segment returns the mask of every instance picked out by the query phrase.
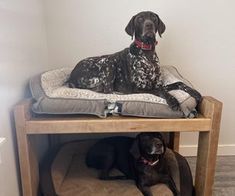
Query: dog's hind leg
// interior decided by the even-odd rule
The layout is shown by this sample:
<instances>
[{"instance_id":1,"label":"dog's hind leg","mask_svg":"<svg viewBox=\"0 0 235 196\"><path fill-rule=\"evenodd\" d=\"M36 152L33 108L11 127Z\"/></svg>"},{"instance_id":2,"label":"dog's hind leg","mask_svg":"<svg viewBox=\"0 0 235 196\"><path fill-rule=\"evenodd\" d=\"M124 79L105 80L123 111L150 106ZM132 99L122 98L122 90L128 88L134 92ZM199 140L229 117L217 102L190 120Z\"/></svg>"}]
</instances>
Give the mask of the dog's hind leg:
<instances>
[{"instance_id":1,"label":"dog's hind leg","mask_svg":"<svg viewBox=\"0 0 235 196\"><path fill-rule=\"evenodd\" d=\"M103 167L104 168L100 170L99 179L104 180L125 180L130 179L127 176L123 175L119 175L111 176L110 174L111 170L116 166L114 166L115 160L114 161L115 157L115 154L111 155L111 153L109 157L104 157L107 159L102 163L104 163Z\"/></svg>"},{"instance_id":2,"label":"dog's hind leg","mask_svg":"<svg viewBox=\"0 0 235 196\"><path fill-rule=\"evenodd\" d=\"M110 172L115 166L116 156L116 152L114 147L113 146L106 143L96 143L95 145L91 147L87 154L86 159L86 165L89 167L95 168L99 170L99 179L104 180L125 180L128 178L124 175L116 176L110 176Z\"/></svg>"},{"instance_id":3,"label":"dog's hind leg","mask_svg":"<svg viewBox=\"0 0 235 196\"><path fill-rule=\"evenodd\" d=\"M110 176L109 177L110 172L113 168L115 163L115 150L113 146L111 145L105 144L101 144L96 146L99 152L98 158L96 158L96 161L99 162L99 168L98 168L100 171L99 175L99 179L104 180L109 180Z\"/></svg>"},{"instance_id":4,"label":"dog's hind leg","mask_svg":"<svg viewBox=\"0 0 235 196\"><path fill-rule=\"evenodd\" d=\"M104 159L102 161L103 165L102 163L102 169L100 170L99 179L104 180L126 180L128 179L127 176L123 175L119 175L113 176L110 175L112 169L115 168L115 163L116 159L115 161L116 155L114 149L110 144L110 147L108 147L112 149L109 149L108 156L103 157Z\"/></svg>"},{"instance_id":5,"label":"dog's hind leg","mask_svg":"<svg viewBox=\"0 0 235 196\"><path fill-rule=\"evenodd\" d=\"M100 171L99 178L103 180L105 180L109 178L109 173L114 166L115 160L115 149L112 145L101 143L97 142L99 143L97 143L89 149L89 150L86 157L86 166L94 168Z\"/></svg>"},{"instance_id":6,"label":"dog's hind leg","mask_svg":"<svg viewBox=\"0 0 235 196\"><path fill-rule=\"evenodd\" d=\"M111 169L113 168L112 165L108 164L101 170L100 169L99 178L99 179L104 180L111 180L110 173Z\"/></svg>"},{"instance_id":7,"label":"dog's hind leg","mask_svg":"<svg viewBox=\"0 0 235 196\"><path fill-rule=\"evenodd\" d=\"M144 185L141 183L137 183L137 186L140 191L141 191L144 196L153 196L153 195L149 186Z\"/></svg>"},{"instance_id":8,"label":"dog's hind leg","mask_svg":"<svg viewBox=\"0 0 235 196\"><path fill-rule=\"evenodd\" d=\"M106 180L128 180L129 178L124 175L116 176L112 176L108 175L105 173L101 173L101 175L105 175L105 178L101 178L99 179Z\"/></svg>"}]
</instances>

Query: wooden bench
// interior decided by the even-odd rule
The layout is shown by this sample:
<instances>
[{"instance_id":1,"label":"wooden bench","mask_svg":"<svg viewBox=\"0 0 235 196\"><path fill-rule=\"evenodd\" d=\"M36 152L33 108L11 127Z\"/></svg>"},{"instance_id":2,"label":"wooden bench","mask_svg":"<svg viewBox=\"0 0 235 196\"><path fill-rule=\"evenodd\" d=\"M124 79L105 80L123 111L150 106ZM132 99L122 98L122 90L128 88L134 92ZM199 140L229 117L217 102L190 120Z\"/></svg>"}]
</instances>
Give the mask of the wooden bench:
<instances>
[{"instance_id":1,"label":"wooden bench","mask_svg":"<svg viewBox=\"0 0 235 196\"><path fill-rule=\"evenodd\" d=\"M126 117L109 117L105 119L101 119L97 117L83 117L79 116L75 117L68 116L63 117L59 116L40 116L35 117L31 112L31 100L25 100L16 105L14 112L18 146L22 188L24 196L37 196L39 180L38 160L32 140L32 135L45 134L98 133L142 132L151 131L172 132L174 136L173 141L173 147L177 152L179 149L179 142L180 132L199 132L197 159L196 168L195 182L196 196L208 196L212 195L212 190L213 186L218 142L222 108L222 103L212 97L206 96L203 100L199 107L199 117L192 119L160 119L148 118Z\"/></svg>"}]
</instances>

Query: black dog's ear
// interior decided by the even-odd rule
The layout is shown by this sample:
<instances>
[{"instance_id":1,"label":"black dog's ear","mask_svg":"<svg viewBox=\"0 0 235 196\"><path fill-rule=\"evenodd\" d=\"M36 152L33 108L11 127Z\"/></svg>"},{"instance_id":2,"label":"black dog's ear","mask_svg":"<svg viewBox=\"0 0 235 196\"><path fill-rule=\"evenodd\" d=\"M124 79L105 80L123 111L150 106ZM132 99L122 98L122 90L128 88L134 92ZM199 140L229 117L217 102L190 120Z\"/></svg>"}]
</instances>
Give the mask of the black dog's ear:
<instances>
[{"instance_id":1,"label":"black dog's ear","mask_svg":"<svg viewBox=\"0 0 235 196\"><path fill-rule=\"evenodd\" d=\"M151 132L149 133L154 135L152 136L160 139L163 140L164 140L163 134L160 132Z\"/></svg>"},{"instance_id":2,"label":"black dog's ear","mask_svg":"<svg viewBox=\"0 0 235 196\"><path fill-rule=\"evenodd\" d=\"M138 159L140 156L139 144L139 140L138 136L137 136L132 145L129 151L135 159Z\"/></svg>"},{"instance_id":3,"label":"black dog's ear","mask_svg":"<svg viewBox=\"0 0 235 196\"><path fill-rule=\"evenodd\" d=\"M162 133L159 132L159 134L160 138L158 139L162 139L161 140L163 144L164 150L164 151L163 155L166 151L166 143L165 138Z\"/></svg>"},{"instance_id":4,"label":"black dog's ear","mask_svg":"<svg viewBox=\"0 0 235 196\"><path fill-rule=\"evenodd\" d=\"M157 14L156 13L156 17L159 19L155 22L155 26L156 25L159 36L161 37L161 35L165 32L166 26L165 25Z\"/></svg>"},{"instance_id":5,"label":"black dog's ear","mask_svg":"<svg viewBox=\"0 0 235 196\"><path fill-rule=\"evenodd\" d=\"M135 32L135 23L134 25L135 17L137 16L133 16L126 27L125 30L128 35L132 36L132 39Z\"/></svg>"}]
</instances>

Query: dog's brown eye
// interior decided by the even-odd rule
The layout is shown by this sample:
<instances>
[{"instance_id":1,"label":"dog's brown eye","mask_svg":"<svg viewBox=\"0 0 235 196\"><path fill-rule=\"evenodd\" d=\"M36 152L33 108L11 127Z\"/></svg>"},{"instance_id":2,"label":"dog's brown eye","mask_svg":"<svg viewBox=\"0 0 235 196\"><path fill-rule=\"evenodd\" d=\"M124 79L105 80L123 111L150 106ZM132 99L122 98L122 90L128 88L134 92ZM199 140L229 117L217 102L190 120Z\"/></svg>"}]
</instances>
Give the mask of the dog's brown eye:
<instances>
[{"instance_id":1,"label":"dog's brown eye","mask_svg":"<svg viewBox=\"0 0 235 196\"><path fill-rule=\"evenodd\" d=\"M143 17L139 17L138 19L138 23L139 21L140 23L144 21Z\"/></svg>"},{"instance_id":2,"label":"dog's brown eye","mask_svg":"<svg viewBox=\"0 0 235 196\"><path fill-rule=\"evenodd\" d=\"M157 19L155 16L152 16L151 18L154 23Z\"/></svg>"}]
</instances>

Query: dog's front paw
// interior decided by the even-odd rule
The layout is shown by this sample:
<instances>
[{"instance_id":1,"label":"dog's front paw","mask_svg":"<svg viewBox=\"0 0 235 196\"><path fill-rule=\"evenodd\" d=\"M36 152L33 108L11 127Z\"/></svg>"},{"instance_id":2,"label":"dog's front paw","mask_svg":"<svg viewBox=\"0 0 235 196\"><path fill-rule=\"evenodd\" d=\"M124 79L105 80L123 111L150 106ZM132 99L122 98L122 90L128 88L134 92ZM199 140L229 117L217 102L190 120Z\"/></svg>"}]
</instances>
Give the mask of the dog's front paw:
<instances>
[{"instance_id":1,"label":"dog's front paw","mask_svg":"<svg viewBox=\"0 0 235 196\"><path fill-rule=\"evenodd\" d=\"M175 196L181 196L180 192L178 192L173 195Z\"/></svg>"},{"instance_id":2,"label":"dog's front paw","mask_svg":"<svg viewBox=\"0 0 235 196\"><path fill-rule=\"evenodd\" d=\"M176 111L180 109L180 105L178 101L175 97L172 96L167 99L166 100L166 101L170 108L174 111Z\"/></svg>"},{"instance_id":3,"label":"dog's front paw","mask_svg":"<svg viewBox=\"0 0 235 196\"><path fill-rule=\"evenodd\" d=\"M198 102L196 103L200 103L202 99L202 98L201 94L197 91L193 89L192 88L192 92L191 90L189 94L194 98L196 98L194 99Z\"/></svg>"}]
</instances>

